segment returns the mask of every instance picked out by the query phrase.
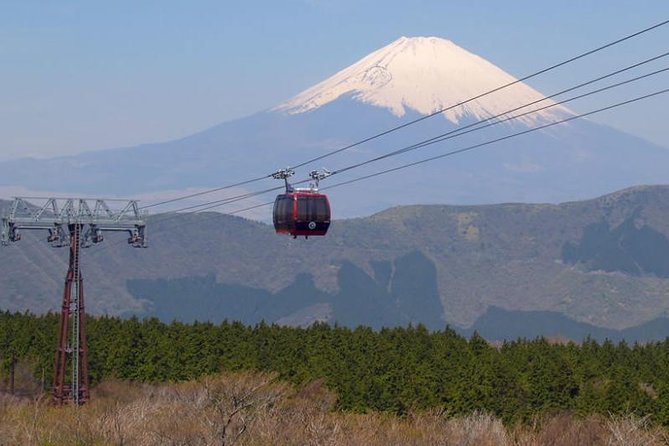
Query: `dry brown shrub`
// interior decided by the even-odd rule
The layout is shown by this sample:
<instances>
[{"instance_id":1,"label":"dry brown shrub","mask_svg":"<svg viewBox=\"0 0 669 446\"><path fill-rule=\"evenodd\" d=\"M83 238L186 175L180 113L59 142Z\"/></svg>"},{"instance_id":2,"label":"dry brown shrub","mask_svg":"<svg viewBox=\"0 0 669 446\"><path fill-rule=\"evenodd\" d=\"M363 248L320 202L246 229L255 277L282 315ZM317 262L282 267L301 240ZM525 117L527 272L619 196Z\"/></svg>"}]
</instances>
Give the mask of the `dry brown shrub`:
<instances>
[{"instance_id":1,"label":"dry brown shrub","mask_svg":"<svg viewBox=\"0 0 669 446\"><path fill-rule=\"evenodd\" d=\"M658 393L653 384L649 383L639 383L639 389L653 399L657 399L658 397Z\"/></svg>"},{"instance_id":2,"label":"dry brown shrub","mask_svg":"<svg viewBox=\"0 0 669 446\"><path fill-rule=\"evenodd\" d=\"M268 414L274 414L278 404L289 392L289 386L284 383L278 383L275 374L253 374L247 373L227 377L227 379L209 378L203 382L204 392L204 403L209 410L204 411L205 420L211 431L222 446L236 443L245 433L253 428L257 419Z\"/></svg>"},{"instance_id":3,"label":"dry brown shrub","mask_svg":"<svg viewBox=\"0 0 669 446\"><path fill-rule=\"evenodd\" d=\"M577 418L570 414L558 414L539 420L535 420L531 426L520 426L514 434L514 444L518 446L588 446L605 445L607 440L608 436L601 417L593 416L583 419Z\"/></svg>"},{"instance_id":4,"label":"dry brown shrub","mask_svg":"<svg viewBox=\"0 0 669 446\"><path fill-rule=\"evenodd\" d=\"M455 444L466 446L504 446L510 444L508 434L501 420L488 413L480 412L476 412L470 416L456 419L449 423L450 435Z\"/></svg>"},{"instance_id":5,"label":"dry brown shrub","mask_svg":"<svg viewBox=\"0 0 669 446\"><path fill-rule=\"evenodd\" d=\"M333 411L337 396L325 387L324 381L315 381L296 389L285 383L276 381L275 375L254 373L228 373L182 384L147 385L116 381L105 382L96 388L90 403L80 407L52 407L46 398L29 399L0 396L0 445L76 445L160 446L237 445L241 446L298 445L336 446L341 445L398 446L410 445L505 446L654 445L667 444L665 429L651 426L648 419L631 416L602 418L595 416L580 418L565 414L538 419L533 423L507 429L497 417L487 413L475 413L466 417L449 418L439 411L416 411L402 417L376 412L361 414Z\"/></svg>"},{"instance_id":6,"label":"dry brown shrub","mask_svg":"<svg viewBox=\"0 0 669 446\"><path fill-rule=\"evenodd\" d=\"M614 446L646 446L666 444L666 438L662 441L663 437L659 429L650 428L649 417L640 417L630 414L631 415L615 416L612 415L606 423L606 427L609 435L607 445Z\"/></svg>"},{"instance_id":7,"label":"dry brown shrub","mask_svg":"<svg viewBox=\"0 0 669 446\"><path fill-rule=\"evenodd\" d=\"M16 397L6 394L0 394L0 446L16 444L15 435L16 414L22 402Z\"/></svg>"},{"instance_id":8,"label":"dry brown shrub","mask_svg":"<svg viewBox=\"0 0 669 446\"><path fill-rule=\"evenodd\" d=\"M336 395L326 388L324 381L318 380L307 384L280 403L268 408L257 416L255 423L256 428L241 444L258 445L291 444L332 445L340 444L341 424L337 416L331 412L336 400Z\"/></svg>"},{"instance_id":9,"label":"dry brown shrub","mask_svg":"<svg viewBox=\"0 0 669 446\"><path fill-rule=\"evenodd\" d=\"M43 430L46 424L45 420L48 409L45 402L37 399L20 405L15 421L16 425L16 433L19 437L25 439L21 444L38 444Z\"/></svg>"},{"instance_id":10,"label":"dry brown shrub","mask_svg":"<svg viewBox=\"0 0 669 446\"><path fill-rule=\"evenodd\" d=\"M173 385L150 386L114 381L104 383L96 388L90 403L80 407L51 407L46 400L31 401L14 399L14 406L5 402L6 398L0 401L0 413L2 417L1 444L39 444L58 445L62 444L147 445L224 445L237 444L239 439L248 431L256 417L265 412L284 397L288 385L276 382L273 375L253 374L228 374L204 379L198 382Z\"/></svg>"}]
</instances>

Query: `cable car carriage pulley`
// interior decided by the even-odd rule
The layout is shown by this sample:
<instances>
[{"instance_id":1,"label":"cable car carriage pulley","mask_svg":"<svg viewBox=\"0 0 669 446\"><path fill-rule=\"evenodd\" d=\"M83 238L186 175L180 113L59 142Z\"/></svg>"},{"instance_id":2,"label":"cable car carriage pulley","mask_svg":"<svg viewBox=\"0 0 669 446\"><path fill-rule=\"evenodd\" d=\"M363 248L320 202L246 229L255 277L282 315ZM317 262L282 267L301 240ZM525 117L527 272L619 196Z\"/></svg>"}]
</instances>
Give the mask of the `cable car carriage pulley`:
<instances>
[{"instance_id":1,"label":"cable car carriage pulley","mask_svg":"<svg viewBox=\"0 0 669 446\"><path fill-rule=\"evenodd\" d=\"M307 238L311 236L325 236L330 225L331 211L327 195L318 192L319 181L331 175L328 170L318 171L311 171L309 175L312 180L308 188L294 188L287 179L294 175L294 171L289 168L279 170L271 175L276 179L284 179L286 188L286 193L277 195L273 210L273 222L276 233L292 235L294 239L301 235Z\"/></svg>"}]
</instances>

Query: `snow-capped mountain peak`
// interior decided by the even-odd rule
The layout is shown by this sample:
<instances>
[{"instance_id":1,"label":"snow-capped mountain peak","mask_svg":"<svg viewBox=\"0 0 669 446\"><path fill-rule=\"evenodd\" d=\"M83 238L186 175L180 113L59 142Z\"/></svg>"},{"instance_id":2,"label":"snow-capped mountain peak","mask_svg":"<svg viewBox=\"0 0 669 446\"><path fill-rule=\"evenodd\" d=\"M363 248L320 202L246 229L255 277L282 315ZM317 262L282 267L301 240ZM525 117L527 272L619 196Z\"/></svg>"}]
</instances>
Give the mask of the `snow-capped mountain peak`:
<instances>
[{"instance_id":1,"label":"snow-capped mountain peak","mask_svg":"<svg viewBox=\"0 0 669 446\"><path fill-rule=\"evenodd\" d=\"M515 78L484 59L467 51L448 40L435 37L403 37L374 52L322 82L306 90L273 109L295 115L311 111L349 94L354 100L388 109L396 116L403 116L409 108L425 115L461 102L516 80ZM444 112L445 118L457 124L464 115L481 120L496 115L544 97L541 94L524 83L520 83ZM558 116L569 112L565 107L558 106L520 119L527 124L554 119ZM547 99L533 108L537 108L552 103Z\"/></svg>"}]
</instances>

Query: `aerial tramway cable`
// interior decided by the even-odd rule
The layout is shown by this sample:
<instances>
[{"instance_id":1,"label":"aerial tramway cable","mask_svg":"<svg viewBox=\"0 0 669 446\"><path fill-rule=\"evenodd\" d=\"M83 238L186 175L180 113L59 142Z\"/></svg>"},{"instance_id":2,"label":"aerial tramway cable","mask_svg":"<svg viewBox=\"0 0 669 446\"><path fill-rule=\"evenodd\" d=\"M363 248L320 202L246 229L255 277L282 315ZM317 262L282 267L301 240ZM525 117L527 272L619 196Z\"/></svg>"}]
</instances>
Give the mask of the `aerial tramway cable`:
<instances>
[{"instance_id":1,"label":"aerial tramway cable","mask_svg":"<svg viewBox=\"0 0 669 446\"><path fill-rule=\"evenodd\" d=\"M565 90L559 93L550 96L513 109L497 115L442 134L409 146L339 169L333 171L332 175L340 173L360 167L397 155L402 154L457 137L458 137L496 125L523 117L564 104L631 83L665 72L669 71L669 67L667 67L601 88L554 103L516 115L505 117L496 121L493 120L522 109L563 93L590 84L595 81L588 82L579 86ZM489 123L481 126L484 122ZM600 80L605 77L597 78Z\"/></svg>"},{"instance_id":2,"label":"aerial tramway cable","mask_svg":"<svg viewBox=\"0 0 669 446\"><path fill-rule=\"evenodd\" d=\"M578 119L647 99L669 92L669 88L658 91L600 108L587 112L570 116L566 118L526 130L501 137L441 154L374 173L338 183L322 188L322 190L329 190L349 184L404 169L473 150L506 140L524 135ZM228 214L236 214L272 204L274 202L268 202L229 212ZM216 208L229 203L218 203L189 213L199 213ZM660 71L669 71L668 67Z\"/></svg>"},{"instance_id":3,"label":"aerial tramway cable","mask_svg":"<svg viewBox=\"0 0 669 446\"><path fill-rule=\"evenodd\" d=\"M527 134L578 119L626 105L660 95L669 92L668 88L611 105L588 112L571 116L567 118L523 131L470 146L445 153L385 170L353 179L337 183L323 189L330 189L386 174L418 165L470 151L499 142Z\"/></svg>"},{"instance_id":4,"label":"aerial tramway cable","mask_svg":"<svg viewBox=\"0 0 669 446\"><path fill-rule=\"evenodd\" d=\"M477 131L526 116L567 103L590 96L647 78L664 72L669 71L669 67L661 69L623 81L618 82L610 85L535 109L521 114L510 116L506 115L562 94L593 83L638 66L669 55L668 52L609 74L561 91L552 95L506 111L495 116L481 120L463 127L458 128L449 132L415 143L376 157L332 171L331 175L338 174L394 156L402 154ZM220 206L233 203L267 193L283 189L283 185L255 192L251 192L182 208L171 212L175 213L199 209L193 212L208 210ZM303 184L309 182L309 178L293 184ZM503 119L494 120L503 116Z\"/></svg>"},{"instance_id":5,"label":"aerial tramway cable","mask_svg":"<svg viewBox=\"0 0 669 446\"><path fill-rule=\"evenodd\" d=\"M438 155L366 175L334 184L322 189L329 190L372 178L405 169L418 165L485 147L495 143L521 136L561 124L627 105L664 94L669 92L668 88L603 107L587 112L570 116L564 119L498 138L477 144L458 149ZM157 222L163 222L168 219L173 217L199 213L216 208L228 203L217 203L199 210L183 213L174 213L166 215L166 218ZM246 212L273 204L275 201L270 201L243 208L228 212L227 215L234 215ZM110 247L116 244L105 245L105 247ZM219 217L217 215L209 218ZM308 179L301 182L309 181Z\"/></svg>"},{"instance_id":6,"label":"aerial tramway cable","mask_svg":"<svg viewBox=\"0 0 669 446\"><path fill-rule=\"evenodd\" d=\"M485 119L447 133L411 145L381 156L382 159L449 139L467 133L488 127L497 123L524 116L566 102L562 101L555 104L492 123L481 125L499 117L499 115ZM166 215L166 219L178 215L177 213L186 210L191 211L186 213L198 213L281 189L280 186L256 192L252 192L183 208ZM525 80L596 52L669 23L668 20L572 58L559 64L554 65L517 81ZM549 98L574 90L666 56L665 53L562 91L504 113L505 114L530 106ZM350 180L328 187L330 189L395 171L440 158L475 149L469 147L427 159ZM195 193L146 206L143 209L177 201L258 181L273 176L271 174L233 184ZM650 76L666 70L659 71L609 86L565 101L570 101L593 94ZM561 123L565 120L546 125L477 145L479 147ZM638 98L588 113L592 114L662 93L662 91L654 94ZM235 214L266 206L272 203L263 203L236 210L228 213ZM407 124L371 137L356 144L357 145L367 141L407 126L412 123ZM358 166L354 165L339 169L336 173L350 170ZM481 97L508 86L499 87L476 97ZM572 120L586 115L574 115L567 120ZM337 150L325 155L332 155L344 150ZM363 164L370 164L377 159L368 160ZM305 183L310 180L306 179L293 184ZM310 160L297 166L302 166L314 160ZM435 111L430 117L440 113Z\"/></svg>"},{"instance_id":7,"label":"aerial tramway cable","mask_svg":"<svg viewBox=\"0 0 669 446\"><path fill-rule=\"evenodd\" d=\"M192 198L199 196L228 189L242 186L256 182L264 179L271 178L271 174L259 177L258 177L228 185L202 191L166 200L141 207L141 209L146 209L187 199Z\"/></svg>"},{"instance_id":8,"label":"aerial tramway cable","mask_svg":"<svg viewBox=\"0 0 669 446\"><path fill-rule=\"evenodd\" d=\"M583 53L513 81L455 104L435 111L429 114L395 127L339 149L329 152L296 165L292 168L298 168L311 163L318 161L370 141L423 121L445 112L461 106L509 87L533 78L608 48L665 25L669 23L669 19L614 41Z\"/></svg>"},{"instance_id":9,"label":"aerial tramway cable","mask_svg":"<svg viewBox=\"0 0 669 446\"><path fill-rule=\"evenodd\" d=\"M445 112L461 106L511 86L538 76L621 43L666 25L669 24L669 20L666 20L585 52L579 54L573 57L540 70L516 80L452 105L435 111L429 114L379 133L332 151L326 153L297 164L293 166L294 169L302 167L306 165L326 158L379 138L423 121ZM140 209L145 209L179 201L253 183L265 179L271 178L272 174L268 174L235 183L206 190L158 202L144 206Z\"/></svg>"},{"instance_id":10,"label":"aerial tramway cable","mask_svg":"<svg viewBox=\"0 0 669 446\"><path fill-rule=\"evenodd\" d=\"M633 103L669 92L669 88L638 97L585 113L572 116L566 119L541 126L493 140L460 149L436 156L381 171L360 177L345 181L323 188L323 190L329 190L389 173L415 166L421 164L452 156L461 153L472 150L498 142L509 139L570 121L588 116L615 108ZM228 215L234 215L274 204L270 201L229 212ZM196 213L214 208L221 205L216 205L196 212Z\"/></svg>"}]
</instances>

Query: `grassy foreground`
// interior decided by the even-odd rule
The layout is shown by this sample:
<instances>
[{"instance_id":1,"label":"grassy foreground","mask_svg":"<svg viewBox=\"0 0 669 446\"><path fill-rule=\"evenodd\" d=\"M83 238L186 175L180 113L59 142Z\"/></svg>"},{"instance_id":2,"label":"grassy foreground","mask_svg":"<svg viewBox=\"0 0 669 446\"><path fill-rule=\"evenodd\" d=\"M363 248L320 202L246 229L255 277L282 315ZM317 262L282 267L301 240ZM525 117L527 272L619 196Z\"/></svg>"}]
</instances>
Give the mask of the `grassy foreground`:
<instances>
[{"instance_id":1,"label":"grassy foreground","mask_svg":"<svg viewBox=\"0 0 669 446\"><path fill-rule=\"evenodd\" d=\"M597 445L669 445L669 431L651 424L648 419L632 416L592 416L580 418L567 414L556 414L535 419L530 423L505 426L501 420L487 413L475 412L467 416L452 417L436 411L417 411L401 417L387 413L372 412L360 413L333 411L337 397L319 380L298 388L276 379L276 375L244 372L222 374L184 383L155 385L115 381L105 381L94 389L91 403L79 408L50 406L47 396L23 399L0 394L0 445L255 445L394 445L523 446L546 445L560 446Z\"/></svg>"}]
</instances>

